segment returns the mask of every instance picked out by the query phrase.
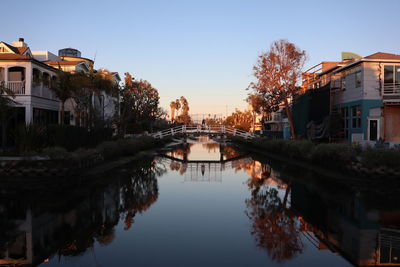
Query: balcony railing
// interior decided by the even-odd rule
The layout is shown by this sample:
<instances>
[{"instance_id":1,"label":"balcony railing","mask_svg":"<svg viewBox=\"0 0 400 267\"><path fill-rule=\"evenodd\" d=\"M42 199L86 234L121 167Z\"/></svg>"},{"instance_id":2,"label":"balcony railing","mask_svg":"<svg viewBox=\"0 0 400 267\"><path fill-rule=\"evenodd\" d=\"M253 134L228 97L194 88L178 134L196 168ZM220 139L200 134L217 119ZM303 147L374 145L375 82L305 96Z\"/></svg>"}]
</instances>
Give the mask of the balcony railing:
<instances>
[{"instance_id":1,"label":"balcony railing","mask_svg":"<svg viewBox=\"0 0 400 267\"><path fill-rule=\"evenodd\" d=\"M14 92L14 94L19 95L24 95L25 93L25 82L23 81L9 81L6 83L6 87Z\"/></svg>"},{"instance_id":2,"label":"balcony railing","mask_svg":"<svg viewBox=\"0 0 400 267\"><path fill-rule=\"evenodd\" d=\"M266 117L266 122L280 122L281 120L281 115L279 114L274 114Z\"/></svg>"},{"instance_id":3,"label":"balcony railing","mask_svg":"<svg viewBox=\"0 0 400 267\"><path fill-rule=\"evenodd\" d=\"M400 96L400 84L384 84L383 93L383 95L388 96L393 96L395 95Z\"/></svg>"}]
</instances>

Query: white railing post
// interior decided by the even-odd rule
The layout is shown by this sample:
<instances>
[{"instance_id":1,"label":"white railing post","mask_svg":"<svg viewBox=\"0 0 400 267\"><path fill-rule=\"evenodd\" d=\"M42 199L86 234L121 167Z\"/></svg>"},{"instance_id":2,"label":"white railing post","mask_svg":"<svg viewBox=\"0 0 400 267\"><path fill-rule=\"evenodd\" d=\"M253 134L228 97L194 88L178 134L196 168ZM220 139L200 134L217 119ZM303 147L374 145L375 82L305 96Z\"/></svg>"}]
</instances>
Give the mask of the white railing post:
<instances>
[{"instance_id":1,"label":"white railing post","mask_svg":"<svg viewBox=\"0 0 400 267\"><path fill-rule=\"evenodd\" d=\"M159 138L162 139L163 137L162 133L161 132L157 133L159 134Z\"/></svg>"},{"instance_id":2,"label":"white railing post","mask_svg":"<svg viewBox=\"0 0 400 267\"><path fill-rule=\"evenodd\" d=\"M171 136L174 136L174 132L173 128L169 129L171 130Z\"/></svg>"},{"instance_id":3,"label":"white railing post","mask_svg":"<svg viewBox=\"0 0 400 267\"><path fill-rule=\"evenodd\" d=\"M197 133L201 132L200 131L200 127L202 126L198 125L197 126Z\"/></svg>"},{"instance_id":4,"label":"white railing post","mask_svg":"<svg viewBox=\"0 0 400 267\"><path fill-rule=\"evenodd\" d=\"M233 136L236 136L236 129L234 129L233 132Z\"/></svg>"}]
</instances>

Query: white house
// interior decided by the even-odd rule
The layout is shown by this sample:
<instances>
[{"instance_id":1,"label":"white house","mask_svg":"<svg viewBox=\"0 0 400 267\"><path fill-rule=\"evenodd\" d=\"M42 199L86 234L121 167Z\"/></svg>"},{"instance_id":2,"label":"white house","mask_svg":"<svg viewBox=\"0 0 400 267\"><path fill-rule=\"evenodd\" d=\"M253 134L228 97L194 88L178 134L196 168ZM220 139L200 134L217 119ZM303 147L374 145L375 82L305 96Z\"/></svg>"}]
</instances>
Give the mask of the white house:
<instances>
[{"instance_id":1,"label":"white house","mask_svg":"<svg viewBox=\"0 0 400 267\"><path fill-rule=\"evenodd\" d=\"M13 91L16 97L15 100L17 103L16 107L20 115L26 123L35 123L42 124L59 123L58 114L60 103L55 97L50 88L51 83L57 79L57 69L35 59L31 51L22 37L17 42L13 42L12 45L4 42L0 42L0 82Z\"/></svg>"},{"instance_id":2,"label":"white house","mask_svg":"<svg viewBox=\"0 0 400 267\"><path fill-rule=\"evenodd\" d=\"M72 48L59 49L58 56L48 51L32 51L21 37L18 42L13 42L12 45L4 42L0 42L0 82L8 88L12 90L16 96L15 100L17 103L15 107L18 111L18 122L32 123L44 125L60 123L60 109L61 103L50 89L52 83L56 82L59 71L88 73L93 67L94 61L90 59L81 57L80 51ZM119 100L119 96L110 96L103 92L98 101L93 96L93 104L97 110L101 111L101 116L106 120L113 118L118 106ZM70 98L65 104L65 109L64 124L81 125L75 113L75 102ZM110 72L115 83L118 84L121 80L117 72ZM107 71L103 69L101 71Z\"/></svg>"}]
</instances>

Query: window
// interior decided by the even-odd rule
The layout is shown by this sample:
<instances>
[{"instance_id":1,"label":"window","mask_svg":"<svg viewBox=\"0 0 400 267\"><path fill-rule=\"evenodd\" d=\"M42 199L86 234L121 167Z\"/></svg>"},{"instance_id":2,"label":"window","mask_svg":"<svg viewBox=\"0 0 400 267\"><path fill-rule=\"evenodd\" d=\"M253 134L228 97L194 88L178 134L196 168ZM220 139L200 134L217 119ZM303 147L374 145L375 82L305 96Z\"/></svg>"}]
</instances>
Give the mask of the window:
<instances>
[{"instance_id":1,"label":"window","mask_svg":"<svg viewBox=\"0 0 400 267\"><path fill-rule=\"evenodd\" d=\"M354 106L351 108L352 112L352 128L361 128L361 108L358 104L357 106Z\"/></svg>"},{"instance_id":2,"label":"window","mask_svg":"<svg viewBox=\"0 0 400 267\"><path fill-rule=\"evenodd\" d=\"M400 85L400 66L386 65L384 67L384 83L387 87L388 86Z\"/></svg>"},{"instance_id":3,"label":"window","mask_svg":"<svg viewBox=\"0 0 400 267\"><path fill-rule=\"evenodd\" d=\"M49 110L36 108L33 108L33 123L38 125L45 126L51 124L58 124L58 111Z\"/></svg>"},{"instance_id":4,"label":"window","mask_svg":"<svg viewBox=\"0 0 400 267\"><path fill-rule=\"evenodd\" d=\"M344 137L347 138L348 136L349 120L348 108L346 107L342 107L340 111L341 111L342 121L342 126L344 133Z\"/></svg>"},{"instance_id":5,"label":"window","mask_svg":"<svg viewBox=\"0 0 400 267\"><path fill-rule=\"evenodd\" d=\"M361 87L362 81L361 75L361 71L357 71L356 73L355 71L355 87L357 88Z\"/></svg>"}]
</instances>

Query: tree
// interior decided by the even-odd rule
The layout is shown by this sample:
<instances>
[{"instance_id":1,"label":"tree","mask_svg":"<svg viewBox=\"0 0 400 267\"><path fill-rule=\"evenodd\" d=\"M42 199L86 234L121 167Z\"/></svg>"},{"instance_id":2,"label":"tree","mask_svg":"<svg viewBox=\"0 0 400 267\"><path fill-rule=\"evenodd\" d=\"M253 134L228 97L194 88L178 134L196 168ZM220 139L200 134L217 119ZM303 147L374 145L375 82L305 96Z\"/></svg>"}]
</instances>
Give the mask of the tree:
<instances>
[{"instance_id":1,"label":"tree","mask_svg":"<svg viewBox=\"0 0 400 267\"><path fill-rule=\"evenodd\" d=\"M177 98L176 102L176 104L178 100L179 107L182 107L182 111L180 115L178 116L177 117L177 122L181 123L186 124L186 125L191 123L191 118L189 114L189 105L187 99L183 96L181 96L179 100Z\"/></svg>"},{"instance_id":2,"label":"tree","mask_svg":"<svg viewBox=\"0 0 400 267\"><path fill-rule=\"evenodd\" d=\"M176 99L175 102L175 107L177 114L175 115L179 116L179 112L181 107L181 104L179 99Z\"/></svg>"},{"instance_id":3,"label":"tree","mask_svg":"<svg viewBox=\"0 0 400 267\"><path fill-rule=\"evenodd\" d=\"M226 118L224 122L224 125L229 126L231 126L235 128L247 131L249 131L251 127L252 123L252 115L250 111L245 111L243 112L239 110L236 110L236 111Z\"/></svg>"},{"instance_id":4,"label":"tree","mask_svg":"<svg viewBox=\"0 0 400 267\"><path fill-rule=\"evenodd\" d=\"M295 133L293 119L289 104L289 100L293 98L300 90L298 83L302 73L302 69L306 59L306 52L300 49L292 43L286 40L280 40L274 42L268 51L260 55L257 62L253 68L256 81L251 83L248 88L253 91L251 98L258 98L257 102L261 104L263 111L270 112L277 111L282 102L284 105L289 122L292 139L295 139Z\"/></svg>"},{"instance_id":5,"label":"tree","mask_svg":"<svg viewBox=\"0 0 400 267\"><path fill-rule=\"evenodd\" d=\"M72 83L74 87L73 89L72 98L74 102L74 110L76 114L76 118L75 119L78 126L86 126L90 127L89 118L88 114L91 107L92 100L91 93L88 88L90 86L88 77L84 72L73 73L72 76L73 81Z\"/></svg>"},{"instance_id":6,"label":"tree","mask_svg":"<svg viewBox=\"0 0 400 267\"><path fill-rule=\"evenodd\" d=\"M171 120L173 123L175 116L175 103L173 100L170 104L171 112Z\"/></svg>"},{"instance_id":7,"label":"tree","mask_svg":"<svg viewBox=\"0 0 400 267\"><path fill-rule=\"evenodd\" d=\"M1 133L2 137L2 149L4 150L7 144L7 127L9 122L13 117L13 105L18 104L13 100L15 96L14 92L10 89L6 88L3 83L0 83L0 124L2 131Z\"/></svg>"},{"instance_id":8,"label":"tree","mask_svg":"<svg viewBox=\"0 0 400 267\"><path fill-rule=\"evenodd\" d=\"M61 114L60 116L61 124L64 124L65 107L65 103L68 99L72 97L74 92L76 91L76 83L75 83L73 74L66 72L60 71L57 78L55 82L51 83L51 87L50 88L61 102Z\"/></svg>"},{"instance_id":9,"label":"tree","mask_svg":"<svg viewBox=\"0 0 400 267\"><path fill-rule=\"evenodd\" d=\"M104 124L104 119L101 115L104 111L102 110L99 116L99 110L96 110L95 102L94 101L96 97L99 101L99 104L103 93L110 96L118 97L119 90L119 86L114 82L112 74L106 70L95 71L91 68L89 73L80 72L74 73L60 72L58 81L57 82L53 89L54 92L59 94L61 98L65 99L62 104L69 98L74 99L74 108L76 115L76 121L78 125L83 126L91 127L95 125L96 119L100 119Z\"/></svg>"},{"instance_id":10,"label":"tree","mask_svg":"<svg viewBox=\"0 0 400 267\"><path fill-rule=\"evenodd\" d=\"M159 95L157 90L146 80L141 80L135 81L133 77L128 73L125 73L125 85L122 91L121 116L121 122L122 132L126 132L128 124L132 129L136 127L135 131L139 130L151 130L152 123L159 117L159 111L163 111L158 108L159 102Z\"/></svg>"},{"instance_id":11,"label":"tree","mask_svg":"<svg viewBox=\"0 0 400 267\"><path fill-rule=\"evenodd\" d=\"M262 172L261 177L251 178L248 182L249 189L251 190L251 198L246 200L247 209L246 214L252 222L252 234L255 238L258 246L264 249L273 260L280 263L293 258L297 255L302 253L304 248L301 238L300 226L295 213L287 204L289 194L291 187L291 183L285 185L285 193L283 199L280 195L278 189L265 183L270 177L271 171Z\"/></svg>"},{"instance_id":12,"label":"tree","mask_svg":"<svg viewBox=\"0 0 400 267\"><path fill-rule=\"evenodd\" d=\"M120 89L118 81L116 81L112 73L106 69L101 69L95 73L93 81L95 90L95 94L100 104L98 107L101 109L99 110L94 109L95 113L94 114L94 118L100 119L101 125L103 127L108 123L108 127L118 121L119 99L119 93ZM106 121L105 114L105 108L110 105L114 105L115 109L114 118L107 118L113 121ZM105 97L102 99L103 95Z\"/></svg>"}]
</instances>

